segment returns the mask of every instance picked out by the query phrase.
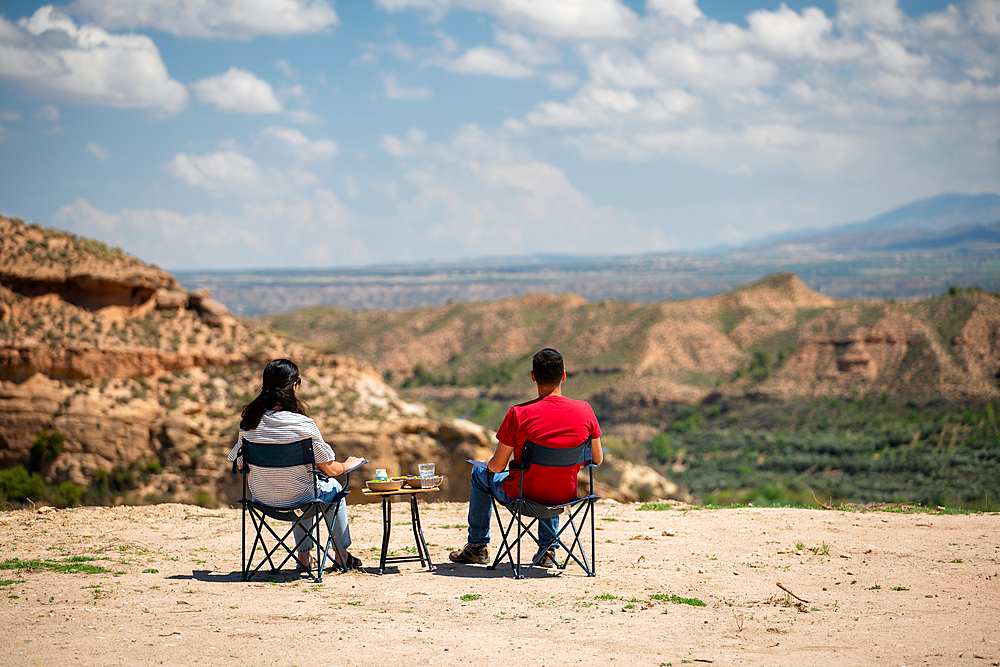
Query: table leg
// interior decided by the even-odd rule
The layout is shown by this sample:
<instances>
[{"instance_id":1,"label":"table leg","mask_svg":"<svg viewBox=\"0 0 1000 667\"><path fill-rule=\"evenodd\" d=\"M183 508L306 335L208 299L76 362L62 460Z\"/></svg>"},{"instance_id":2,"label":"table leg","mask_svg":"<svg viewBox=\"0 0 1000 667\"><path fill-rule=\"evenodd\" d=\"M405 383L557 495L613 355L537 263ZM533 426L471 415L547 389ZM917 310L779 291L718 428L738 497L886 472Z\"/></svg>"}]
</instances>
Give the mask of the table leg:
<instances>
[{"instance_id":1,"label":"table leg","mask_svg":"<svg viewBox=\"0 0 1000 667\"><path fill-rule=\"evenodd\" d=\"M385 567L391 527L391 502L389 496L382 496L383 535L380 559L379 574L383 574Z\"/></svg>"},{"instance_id":2,"label":"table leg","mask_svg":"<svg viewBox=\"0 0 1000 667\"><path fill-rule=\"evenodd\" d=\"M429 552L422 532L422 528L420 522L416 494L411 494L411 522L419 557L422 566L425 566L432 571L434 567L430 559Z\"/></svg>"}]
</instances>

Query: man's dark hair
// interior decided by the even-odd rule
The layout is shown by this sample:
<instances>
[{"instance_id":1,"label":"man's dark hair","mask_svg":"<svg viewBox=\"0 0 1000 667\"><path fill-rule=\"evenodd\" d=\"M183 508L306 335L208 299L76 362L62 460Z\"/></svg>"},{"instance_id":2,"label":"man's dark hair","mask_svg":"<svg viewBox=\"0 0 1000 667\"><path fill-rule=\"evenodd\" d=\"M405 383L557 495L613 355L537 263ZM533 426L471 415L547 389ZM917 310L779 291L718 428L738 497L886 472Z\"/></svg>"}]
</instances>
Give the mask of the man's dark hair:
<instances>
[{"instance_id":1,"label":"man's dark hair","mask_svg":"<svg viewBox=\"0 0 1000 667\"><path fill-rule=\"evenodd\" d=\"M552 386L560 383L564 372L564 364L562 355L554 349L550 348L544 348L535 354L532 360L532 372L537 383L546 386Z\"/></svg>"}]
</instances>

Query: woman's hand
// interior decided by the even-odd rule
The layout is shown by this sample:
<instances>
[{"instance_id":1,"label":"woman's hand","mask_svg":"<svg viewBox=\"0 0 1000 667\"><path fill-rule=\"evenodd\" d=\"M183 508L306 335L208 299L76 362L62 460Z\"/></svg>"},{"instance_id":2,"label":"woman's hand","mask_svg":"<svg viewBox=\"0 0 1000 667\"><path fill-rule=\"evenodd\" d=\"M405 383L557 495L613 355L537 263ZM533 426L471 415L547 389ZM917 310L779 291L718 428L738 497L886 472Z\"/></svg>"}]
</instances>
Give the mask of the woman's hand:
<instances>
[{"instance_id":1,"label":"woman's hand","mask_svg":"<svg viewBox=\"0 0 1000 667\"><path fill-rule=\"evenodd\" d=\"M349 457L343 461L345 472L350 469L355 467L363 462L364 460L363 458L355 457Z\"/></svg>"}]
</instances>

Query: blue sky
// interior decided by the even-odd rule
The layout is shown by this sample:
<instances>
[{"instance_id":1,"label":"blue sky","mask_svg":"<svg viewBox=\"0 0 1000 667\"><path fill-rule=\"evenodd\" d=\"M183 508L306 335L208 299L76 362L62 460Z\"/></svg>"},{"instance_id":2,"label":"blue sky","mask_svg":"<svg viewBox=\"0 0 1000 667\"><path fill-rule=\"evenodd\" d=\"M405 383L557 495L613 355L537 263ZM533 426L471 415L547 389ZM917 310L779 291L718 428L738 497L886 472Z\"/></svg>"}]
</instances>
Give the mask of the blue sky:
<instances>
[{"instance_id":1,"label":"blue sky","mask_svg":"<svg viewBox=\"0 0 1000 667\"><path fill-rule=\"evenodd\" d=\"M633 254L738 244L770 234L860 221L906 202L945 192L1000 192L1000 0L933 1L859 0L792 2L713 0L495 0L79 0L54 5L6 0L0 7L0 212L100 239L168 269L234 269L344 266L542 253Z\"/></svg>"}]
</instances>

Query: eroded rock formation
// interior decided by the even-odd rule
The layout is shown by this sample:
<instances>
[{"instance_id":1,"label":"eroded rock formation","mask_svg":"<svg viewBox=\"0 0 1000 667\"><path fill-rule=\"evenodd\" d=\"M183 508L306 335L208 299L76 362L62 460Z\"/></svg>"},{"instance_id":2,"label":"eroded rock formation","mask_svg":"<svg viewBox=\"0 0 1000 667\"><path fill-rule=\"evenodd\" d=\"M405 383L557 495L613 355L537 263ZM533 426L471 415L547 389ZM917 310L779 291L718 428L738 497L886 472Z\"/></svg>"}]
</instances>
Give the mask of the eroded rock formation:
<instances>
[{"instance_id":1,"label":"eroded rock formation","mask_svg":"<svg viewBox=\"0 0 1000 667\"><path fill-rule=\"evenodd\" d=\"M111 486L113 500L131 502L170 500L205 503L230 502L239 496L239 478L232 475L225 459L237 436L240 409L258 391L262 365L276 356L294 358L304 373L300 395L339 457L362 456L395 474L414 473L418 462L434 461L446 478L440 500L466 500L469 492L469 458L484 458L493 448L492 434L473 422L434 418L423 404L402 400L373 367L350 357L322 354L277 336L257 324L232 317L206 290L186 292L170 274L97 242L0 217L0 468L28 464L36 435L52 428L66 435L60 455L40 467L48 483L71 482L86 489L100 479ZM615 498L635 497L635 489L607 490Z\"/></svg>"}]
</instances>

